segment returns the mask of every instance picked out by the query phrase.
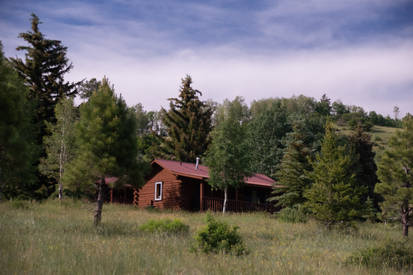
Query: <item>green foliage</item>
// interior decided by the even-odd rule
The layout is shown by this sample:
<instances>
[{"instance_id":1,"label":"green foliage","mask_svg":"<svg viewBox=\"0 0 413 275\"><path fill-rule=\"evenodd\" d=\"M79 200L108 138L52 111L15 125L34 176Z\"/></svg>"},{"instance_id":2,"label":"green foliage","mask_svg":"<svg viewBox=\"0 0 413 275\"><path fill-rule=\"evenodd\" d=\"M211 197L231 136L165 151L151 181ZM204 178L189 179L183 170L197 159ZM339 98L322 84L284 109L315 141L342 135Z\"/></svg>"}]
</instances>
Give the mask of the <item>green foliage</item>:
<instances>
[{"instance_id":1,"label":"green foliage","mask_svg":"<svg viewBox=\"0 0 413 275\"><path fill-rule=\"evenodd\" d=\"M244 178L250 174L250 155L249 148L246 137L246 123L245 111L247 108L242 99L238 97L231 102L227 100L218 108L217 115L217 125L212 133L212 142L208 150L207 155L206 162L209 167L209 179L208 184L217 189L224 190L224 203L223 212L225 212L227 192L228 187L232 187L236 188L244 183Z\"/></svg>"},{"instance_id":2,"label":"green foliage","mask_svg":"<svg viewBox=\"0 0 413 275\"><path fill-rule=\"evenodd\" d=\"M88 100L92 95L94 92L98 91L98 90L102 83L100 82L102 81L97 81L96 78L92 78L92 79L84 81L81 82L78 87L80 98Z\"/></svg>"},{"instance_id":3,"label":"green foliage","mask_svg":"<svg viewBox=\"0 0 413 275\"><path fill-rule=\"evenodd\" d=\"M118 178L117 184L121 184L128 183L138 187L143 181L141 166L141 161L138 157L137 152L136 125L136 120L133 112L127 108L125 101L120 97L116 96L107 79L104 78L101 86L97 92L93 93L88 102L80 107L80 118L76 125L76 134L75 136L78 150L76 156L69 165L64 178L68 184L69 189L75 193L84 193L91 192L97 185L98 191L98 200L97 213L95 217L95 224L100 223L100 214L103 203L103 190L105 183L105 178L113 176Z\"/></svg>"},{"instance_id":4,"label":"green foliage","mask_svg":"<svg viewBox=\"0 0 413 275\"><path fill-rule=\"evenodd\" d=\"M169 219L165 219L161 220L151 220L141 226L140 225L140 230L151 233L156 233L177 234L187 234L189 231L189 226L181 222L180 220L176 219L173 220Z\"/></svg>"},{"instance_id":5,"label":"green foliage","mask_svg":"<svg viewBox=\"0 0 413 275\"><path fill-rule=\"evenodd\" d=\"M74 129L75 122L77 118L77 111L75 107L73 98L67 98L63 97L55 107L56 124L46 122L47 130L50 135L44 136L44 143L46 150L47 157L41 159L39 169L44 175L55 180L59 185L59 198L62 198L63 188L63 179L67 163L71 161L74 157L75 148Z\"/></svg>"},{"instance_id":6,"label":"green foliage","mask_svg":"<svg viewBox=\"0 0 413 275\"><path fill-rule=\"evenodd\" d=\"M198 232L195 238L198 248L205 253L218 253L220 252L234 254L238 256L248 253L241 237L237 231L239 229L236 226L230 227L227 223L215 220L211 215L207 215L207 226Z\"/></svg>"},{"instance_id":7,"label":"green foliage","mask_svg":"<svg viewBox=\"0 0 413 275\"><path fill-rule=\"evenodd\" d=\"M313 151L319 150L321 140L324 133L325 117L316 112L317 102L312 98L301 96L289 98L275 98L265 99L253 102L250 109L251 115L251 119L248 125L248 144L250 145L251 165L251 170L258 173L262 173L278 180L278 174L281 170L280 165L286 148L291 141L292 137L291 133L295 127L299 126L301 130L303 142Z\"/></svg>"},{"instance_id":8,"label":"green foliage","mask_svg":"<svg viewBox=\"0 0 413 275\"><path fill-rule=\"evenodd\" d=\"M18 35L29 45L16 47L18 51L23 51L25 55L24 61L20 58L11 58L11 62L25 84L30 89L27 95L29 100L33 103L35 111L32 120L37 127L36 136L32 141L36 144L40 146L39 154L36 165L38 165L41 157L46 157L46 148L42 145L43 139L47 134L46 123L55 123L55 117L54 109L58 101L65 96L74 96L77 92L76 87L77 83L64 82L64 75L72 69L72 64L69 64L68 58L66 57L67 49L59 40L53 40L47 39L39 29L40 20L35 14L31 14L31 30ZM31 192L37 199L43 199L52 193L55 189L56 182L48 178L37 171L39 186L33 186Z\"/></svg>"},{"instance_id":9,"label":"green foliage","mask_svg":"<svg viewBox=\"0 0 413 275\"><path fill-rule=\"evenodd\" d=\"M304 206L299 204L298 204L291 207L287 207L280 210L276 215L281 221L289 223L304 223L308 221L308 214L307 214Z\"/></svg>"},{"instance_id":10,"label":"green foliage","mask_svg":"<svg viewBox=\"0 0 413 275\"><path fill-rule=\"evenodd\" d=\"M384 245L360 250L356 252L351 256L347 258L346 262L349 264L360 265L364 265L371 268L377 268L390 267L399 270L405 269L406 270L411 270L413 263L413 250L409 247L403 242L387 241Z\"/></svg>"},{"instance_id":11,"label":"green foliage","mask_svg":"<svg viewBox=\"0 0 413 275\"><path fill-rule=\"evenodd\" d=\"M371 136L364 131L360 124L355 130L353 134L349 137L349 141L350 145L354 148L355 152L359 157L355 164L354 170L356 173L356 181L359 186L363 186L365 191L361 196L361 201L364 205L366 203L368 198L370 198L375 208L379 207L378 206L378 202L379 198L374 192L375 186L378 180L376 173L377 171L377 167L375 161L375 153L373 150L373 145L374 145L371 141Z\"/></svg>"},{"instance_id":12,"label":"green foliage","mask_svg":"<svg viewBox=\"0 0 413 275\"><path fill-rule=\"evenodd\" d=\"M75 89L76 83L64 82L64 75L72 69L72 64L68 64L68 60L66 56L67 48L60 43L62 41L46 39L39 29L40 19L34 14L31 15L31 31L24 33L20 33L19 37L25 40L31 46L21 46L16 49L25 52L25 60L18 58L11 58L14 66L21 77L29 88L29 99L36 101L36 121L41 129L39 142L41 143L46 130L45 121L50 122L54 122L54 109L59 99L65 96L71 96L77 93Z\"/></svg>"},{"instance_id":13,"label":"green foliage","mask_svg":"<svg viewBox=\"0 0 413 275\"><path fill-rule=\"evenodd\" d=\"M320 153L312 163L313 171L309 174L313 182L311 188L305 192L305 197L309 200L306 204L309 209L313 214L315 218L323 222L328 226L340 223L346 223L361 217L361 206L360 197L363 192L363 188L356 183L356 175L353 170L354 164L357 159L356 155L351 147L341 146L338 143L338 138L330 122L326 126L326 132L321 149Z\"/></svg>"},{"instance_id":14,"label":"green foliage","mask_svg":"<svg viewBox=\"0 0 413 275\"><path fill-rule=\"evenodd\" d=\"M287 148L287 150L282 159L279 172L277 174L278 179L277 184L272 193L272 196L267 200L272 201L276 201L276 206L287 207L292 207L295 205L304 203L306 200L303 192L311 186L311 180L308 176L308 172L312 169L308 159L309 159L311 151L309 147L303 142L305 142L302 128L295 127L294 131L292 134L292 139Z\"/></svg>"},{"instance_id":15,"label":"green foliage","mask_svg":"<svg viewBox=\"0 0 413 275\"><path fill-rule=\"evenodd\" d=\"M376 192L383 196L384 200L381 204L383 218L388 219L401 220L404 229L403 234L407 237L409 223L412 221L411 216L413 200L413 117L409 115L404 118L402 130L397 131L394 136L390 139L387 149L383 154L379 163L378 174L380 181L376 186Z\"/></svg>"},{"instance_id":16,"label":"green foliage","mask_svg":"<svg viewBox=\"0 0 413 275\"><path fill-rule=\"evenodd\" d=\"M282 158L284 151L286 134L291 131L291 127L288 121L288 114L285 106L281 105L281 101L270 101L268 105L259 110L255 107L254 114L248 125L248 142L251 149L249 153L251 156L251 170L257 173L262 173L267 175L273 177L276 170L278 170L278 166Z\"/></svg>"},{"instance_id":17,"label":"green foliage","mask_svg":"<svg viewBox=\"0 0 413 275\"><path fill-rule=\"evenodd\" d=\"M103 79L102 84L98 91L92 94L88 102L82 105L80 109L80 118L76 125L76 131L75 136L78 149L75 159L71 163L65 176L72 187L77 188L77 184L86 185L95 185L96 180L108 176L116 176L125 182L137 185L142 182L137 155L136 129L135 118L133 112L127 108L126 104L122 98L116 96L107 79Z\"/></svg>"},{"instance_id":18,"label":"green foliage","mask_svg":"<svg viewBox=\"0 0 413 275\"><path fill-rule=\"evenodd\" d=\"M39 147L34 143L35 135L35 126L32 122L34 114L33 105L27 99L27 95L28 91L23 82L3 55L1 42L0 45L0 199L4 196L7 198L33 198L35 195L33 191L38 189L39 185L35 176L35 165L38 155Z\"/></svg>"},{"instance_id":19,"label":"green foliage","mask_svg":"<svg viewBox=\"0 0 413 275\"><path fill-rule=\"evenodd\" d=\"M191 76L187 76L182 80L182 84L180 92L179 98L170 98L170 111L161 110L162 116L162 120L167 130L168 135L163 141L161 149L165 157L176 159L181 161L194 162L196 158L203 155L206 151L210 142L209 134L212 128L211 117L214 110L211 106L199 100L198 94L202 95L201 91L195 90L191 87L192 81Z\"/></svg>"}]
</instances>

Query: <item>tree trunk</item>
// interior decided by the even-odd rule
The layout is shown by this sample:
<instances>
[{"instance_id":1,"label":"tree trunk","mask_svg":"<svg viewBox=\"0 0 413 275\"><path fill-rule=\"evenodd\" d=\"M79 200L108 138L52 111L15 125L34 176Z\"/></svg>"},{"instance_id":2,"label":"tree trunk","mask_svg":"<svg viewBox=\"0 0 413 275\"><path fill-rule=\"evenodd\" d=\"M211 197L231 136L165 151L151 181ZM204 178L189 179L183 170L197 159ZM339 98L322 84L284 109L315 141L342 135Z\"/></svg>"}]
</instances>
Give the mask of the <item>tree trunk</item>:
<instances>
[{"instance_id":1,"label":"tree trunk","mask_svg":"<svg viewBox=\"0 0 413 275\"><path fill-rule=\"evenodd\" d=\"M402 213L402 217L401 217L403 229L403 236L408 237L409 218L407 210L406 212Z\"/></svg>"},{"instance_id":2,"label":"tree trunk","mask_svg":"<svg viewBox=\"0 0 413 275\"><path fill-rule=\"evenodd\" d=\"M61 139L60 149L59 158L59 190L58 197L60 201L62 198L62 183L63 165L63 146L64 130L61 131L63 131Z\"/></svg>"},{"instance_id":3,"label":"tree trunk","mask_svg":"<svg viewBox=\"0 0 413 275\"><path fill-rule=\"evenodd\" d=\"M103 187L105 183L105 179L103 176L101 180L98 184L98 190L97 205L94 217L94 225L97 226L99 225L101 221L101 217L103 205Z\"/></svg>"},{"instance_id":4,"label":"tree trunk","mask_svg":"<svg viewBox=\"0 0 413 275\"><path fill-rule=\"evenodd\" d=\"M224 196L223 209L223 213L227 212L226 211L227 199L227 187L225 187L224 190Z\"/></svg>"}]
</instances>

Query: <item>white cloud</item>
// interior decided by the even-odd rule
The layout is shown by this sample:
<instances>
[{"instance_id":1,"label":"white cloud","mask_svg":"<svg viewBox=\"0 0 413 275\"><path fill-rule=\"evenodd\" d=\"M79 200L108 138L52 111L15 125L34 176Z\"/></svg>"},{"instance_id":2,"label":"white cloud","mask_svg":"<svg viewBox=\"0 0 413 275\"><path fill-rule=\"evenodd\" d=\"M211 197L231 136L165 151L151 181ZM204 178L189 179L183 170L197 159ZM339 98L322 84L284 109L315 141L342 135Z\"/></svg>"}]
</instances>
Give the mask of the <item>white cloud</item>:
<instances>
[{"instance_id":1,"label":"white cloud","mask_svg":"<svg viewBox=\"0 0 413 275\"><path fill-rule=\"evenodd\" d=\"M413 112L413 64L409 61L413 60L413 43L406 43L393 47L385 47L378 45L369 45L331 50L306 50L255 56L234 51L234 55L228 55L229 49L217 51L206 49L198 51L186 51L161 57L141 59L130 56L123 56L113 52L101 52L96 54L106 57L100 60L88 59L86 54L75 54L71 57L76 67L69 77L76 80L86 77L102 77L106 75L115 85L117 91L121 93L129 104L143 103L147 109L157 109L161 106L167 107L167 98L177 95L181 78L188 73L192 75L195 88L204 92L204 98L210 98L219 102L226 98L232 98L238 95L245 97L247 101L270 97L288 97L301 94L318 98L325 92L334 100L341 99L344 103L359 105L368 110L375 110L385 114L391 114L394 105L399 106L402 112Z\"/></svg>"}]
</instances>

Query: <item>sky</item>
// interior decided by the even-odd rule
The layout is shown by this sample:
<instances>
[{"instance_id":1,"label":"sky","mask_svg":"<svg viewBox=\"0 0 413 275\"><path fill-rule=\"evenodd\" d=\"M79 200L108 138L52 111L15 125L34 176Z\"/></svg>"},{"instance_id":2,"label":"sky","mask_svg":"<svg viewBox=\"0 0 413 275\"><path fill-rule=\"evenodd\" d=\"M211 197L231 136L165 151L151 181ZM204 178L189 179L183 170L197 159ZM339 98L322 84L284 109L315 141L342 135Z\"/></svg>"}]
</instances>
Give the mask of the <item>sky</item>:
<instances>
[{"instance_id":1,"label":"sky","mask_svg":"<svg viewBox=\"0 0 413 275\"><path fill-rule=\"evenodd\" d=\"M141 102L146 110L158 110L162 107L168 107L168 98L178 96L181 79L188 74L193 78L193 87L203 93L202 100L211 99L219 103L226 99L232 99L236 96L243 96L247 103L269 97L289 97L301 94L319 99L325 92L332 101L339 100L346 104L362 106L366 111L374 110L385 115L393 115L393 106L399 106L402 115L408 112L413 113L413 0L254 0L198 1L180 0L168 0L58 1L43 0L31 1L12 1L0 0L0 36L6 57L22 57L23 52L17 52L16 47L25 43L17 34L30 30L30 15L33 11L41 20L40 30L50 39L61 40L68 49L67 56L73 64L73 70L65 77L71 81L94 78L100 79L106 76L130 106Z\"/></svg>"}]
</instances>

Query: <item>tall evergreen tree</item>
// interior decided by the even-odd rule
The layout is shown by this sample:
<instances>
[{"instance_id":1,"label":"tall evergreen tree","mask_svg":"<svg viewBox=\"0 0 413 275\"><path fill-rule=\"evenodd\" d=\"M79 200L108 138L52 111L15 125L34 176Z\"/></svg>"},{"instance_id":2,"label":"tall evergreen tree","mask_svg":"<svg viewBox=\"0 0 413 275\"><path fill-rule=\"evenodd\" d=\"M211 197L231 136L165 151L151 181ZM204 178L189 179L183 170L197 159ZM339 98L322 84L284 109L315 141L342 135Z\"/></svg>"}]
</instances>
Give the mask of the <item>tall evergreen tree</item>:
<instances>
[{"instance_id":1,"label":"tall evergreen tree","mask_svg":"<svg viewBox=\"0 0 413 275\"><path fill-rule=\"evenodd\" d=\"M352 169L357 158L353 149L345 146L340 146L338 142L338 138L330 121L326 126L326 131L320 153L312 163L313 171L309 174L313 182L311 188L305 192L304 196L308 199L306 205L316 218L323 222L328 226L341 222L348 222L362 216L361 207L360 196L363 192L363 188L357 185L356 176Z\"/></svg>"},{"instance_id":2,"label":"tall evergreen tree","mask_svg":"<svg viewBox=\"0 0 413 275\"><path fill-rule=\"evenodd\" d=\"M84 189L89 190L96 186L97 190L97 204L94 219L94 225L100 224L104 198L105 178L113 176L119 178L118 184L127 183L137 186L143 181L142 174L140 167L140 161L137 156L136 121L133 111L127 107L123 99L115 95L107 80L103 79L102 84L98 91L92 94L88 102L80 107L80 119L77 123L76 139L78 148L78 152L75 158L70 164L66 173L65 177L70 185L69 187L76 191Z\"/></svg>"},{"instance_id":3,"label":"tall evergreen tree","mask_svg":"<svg viewBox=\"0 0 413 275\"><path fill-rule=\"evenodd\" d=\"M55 108L56 124L46 122L47 129L50 135L45 136L44 141L47 157L41 159L40 168L41 173L55 180L58 184L58 195L59 199L62 199L63 191L63 178L67 163L73 159L75 151L74 132L74 126L77 116L77 110L75 107L73 98L62 98L56 106Z\"/></svg>"},{"instance_id":4,"label":"tall evergreen tree","mask_svg":"<svg viewBox=\"0 0 413 275\"><path fill-rule=\"evenodd\" d=\"M362 195L361 199L363 203L367 202L368 198L370 198L375 206L378 207L378 196L374 192L375 186L378 180L377 177L377 166L374 159L375 157L375 153L373 150L373 144L371 141L371 136L364 131L363 127L359 125L351 136L349 141L355 150L355 152L359 157L354 170L357 171L356 176L356 180L360 186L364 186L366 192Z\"/></svg>"},{"instance_id":5,"label":"tall evergreen tree","mask_svg":"<svg viewBox=\"0 0 413 275\"><path fill-rule=\"evenodd\" d=\"M311 165L309 161L309 158L311 154L311 149L305 142L305 137L303 133L303 129L298 124L294 126L294 131L291 133L292 139L289 144L281 162L279 171L277 175L278 180L277 185L283 186L282 188L276 187L272 193L273 196L269 198L269 201L277 201L276 206L287 207L292 207L298 204L303 204L306 200L304 196L304 192L311 187L311 180L308 175L311 170Z\"/></svg>"},{"instance_id":6,"label":"tall evergreen tree","mask_svg":"<svg viewBox=\"0 0 413 275\"><path fill-rule=\"evenodd\" d=\"M92 79L81 82L78 86L79 95L81 99L87 100L92 96L93 92L96 92L101 84L101 81L97 81L96 78L92 78Z\"/></svg>"},{"instance_id":7,"label":"tall evergreen tree","mask_svg":"<svg viewBox=\"0 0 413 275\"><path fill-rule=\"evenodd\" d=\"M247 108L242 99L237 97L233 102L227 100L219 108L216 116L217 124L212 133L212 142L208 150L206 162L209 167L209 179L208 184L214 188L219 189L224 191L224 195L223 214L226 210L228 188L231 187L237 188L244 183L245 177L250 175L250 156L249 147L247 143L246 121L245 112Z\"/></svg>"},{"instance_id":8,"label":"tall evergreen tree","mask_svg":"<svg viewBox=\"0 0 413 275\"><path fill-rule=\"evenodd\" d=\"M15 58L11 58L12 64L29 89L28 98L35 106L35 111L34 122L39 130L35 141L38 145L42 144L44 136L47 135L46 122L55 123L55 118L54 109L59 99L65 96L73 96L77 92L75 88L79 83L73 83L65 82L64 75L72 69L72 64L69 64L66 55L67 47L63 46L61 41L47 39L39 29L40 20L35 14L31 14L31 31L19 34L19 37L25 40L30 45L17 47L17 50L25 52L25 59ZM38 170L37 174L41 187L37 186L33 191L38 193L43 192L42 197L48 196L54 189L56 182L44 176ZM46 157L45 146L41 146L40 155L38 162L39 165L40 157Z\"/></svg>"},{"instance_id":9,"label":"tall evergreen tree","mask_svg":"<svg viewBox=\"0 0 413 275\"><path fill-rule=\"evenodd\" d=\"M35 128L32 122L34 111L32 104L28 101L26 96L28 92L23 82L18 76L9 62L3 57L2 45L0 41L0 197L12 198L16 197L27 198L32 198L34 194L30 191L38 184L35 177L35 163L38 152L38 147L34 142L35 132Z\"/></svg>"},{"instance_id":10,"label":"tall evergreen tree","mask_svg":"<svg viewBox=\"0 0 413 275\"><path fill-rule=\"evenodd\" d=\"M54 110L55 106L61 97L75 95L77 91L75 88L78 83L70 83L64 81L64 75L72 69L72 64L68 64L68 60L66 56L67 48L58 40L54 40L46 39L42 32L39 29L40 20L35 14L31 14L31 31L24 33L20 33L19 37L25 40L30 46L19 46L16 50L25 52L25 60L18 58L11 58L13 65L26 84L29 88L29 99L36 102L36 120L40 128L40 136L38 142L41 143L46 131L45 121L50 122L55 122Z\"/></svg>"},{"instance_id":11,"label":"tall evergreen tree","mask_svg":"<svg viewBox=\"0 0 413 275\"><path fill-rule=\"evenodd\" d=\"M162 145L162 150L165 156L171 158L183 161L193 162L199 156L204 154L210 142L209 135L212 127L211 118L214 111L212 107L199 99L198 94L202 95L200 91L191 88L192 80L190 76L186 76L182 81L182 85L180 91L179 98L170 98L170 111L162 110L162 119L168 133Z\"/></svg>"},{"instance_id":12,"label":"tall evergreen tree","mask_svg":"<svg viewBox=\"0 0 413 275\"><path fill-rule=\"evenodd\" d=\"M396 132L394 136L389 140L388 146L379 163L378 174L380 181L376 186L376 191L383 196L384 200L381 205L384 217L390 219L400 219L403 227L403 235L407 237L409 226L412 221L413 205L413 116L407 115L403 120L403 129Z\"/></svg>"}]
</instances>

